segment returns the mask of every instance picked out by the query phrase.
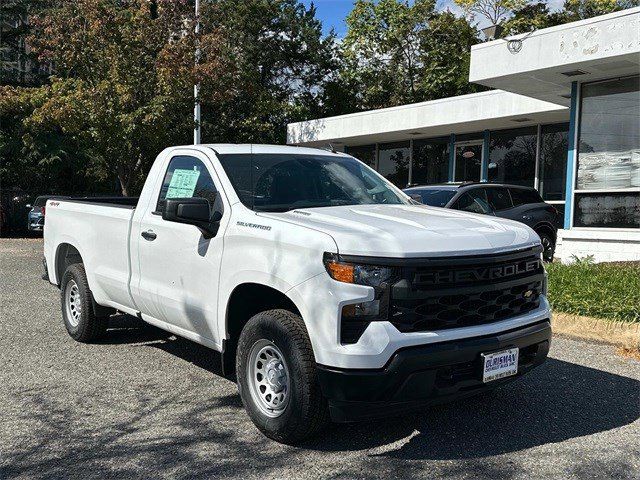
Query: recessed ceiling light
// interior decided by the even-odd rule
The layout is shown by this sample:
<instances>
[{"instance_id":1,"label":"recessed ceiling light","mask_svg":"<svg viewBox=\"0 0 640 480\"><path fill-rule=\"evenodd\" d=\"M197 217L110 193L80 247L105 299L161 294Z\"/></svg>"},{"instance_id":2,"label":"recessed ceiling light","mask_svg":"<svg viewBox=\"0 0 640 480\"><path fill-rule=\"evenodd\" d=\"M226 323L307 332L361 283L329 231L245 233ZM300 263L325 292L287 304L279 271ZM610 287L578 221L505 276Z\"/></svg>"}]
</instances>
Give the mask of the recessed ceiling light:
<instances>
[{"instance_id":1,"label":"recessed ceiling light","mask_svg":"<svg viewBox=\"0 0 640 480\"><path fill-rule=\"evenodd\" d=\"M409 135L421 135L424 133L420 132L409 132Z\"/></svg>"},{"instance_id":2,"label":"recessed ceiling light","mask_svg":"<svg viewBox=\"0 0 640 480\"><path fill-rule=\"evenodd\" d=\"M512 119L513 122L520 123L532 121L532 119L530 118L519 118L517 119Z\"/></svg>"},{"instance_id":3,"label":"recessed ceiling light","mask_svg":"<svg viewBox=\"0 0 640 480\"><path fill-rule=\"evenodd\" d=\"M588 72L581 70L578 69L574 70L565 72L561 72L561 74L565 76L570 77L588 74L590 72Z\"/></svg>"},{"instance_id":4,"label":"recessed ceiling light","mask_svg":"<svg viewBox=\"0 0 640 480\"><path fill-rule=\"evenodd\" d=\"M563 94L559 95L560 97L568 99L571 99L571 95L570 93L568 94Z\"/></svg>"}]
</instances>

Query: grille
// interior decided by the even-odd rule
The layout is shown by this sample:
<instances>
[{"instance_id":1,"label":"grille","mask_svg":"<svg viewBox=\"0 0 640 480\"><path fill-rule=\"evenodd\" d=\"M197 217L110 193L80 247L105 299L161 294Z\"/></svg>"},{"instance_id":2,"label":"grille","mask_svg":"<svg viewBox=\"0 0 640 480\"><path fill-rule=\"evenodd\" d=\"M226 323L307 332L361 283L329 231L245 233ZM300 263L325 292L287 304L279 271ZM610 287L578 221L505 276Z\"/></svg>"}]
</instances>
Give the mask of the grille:
<instances>
[{"instance_id":1,"label":"grille","mask_svg":"<svg viewBox=\"0 0 640 480\"><path fill-rule=\"evenodd\" d=\"M438 259L431 264L415 266L405 266L400 269L400 280L391 288L390 321L402 332L449 329L491 323L520 315L539 307L544 273L538 251L524 252L487 257Z\"/></svg>"},{"instance_id":2,"label":"grille","mask_svg":"<svg viewBox=\"0 0 640 480\"><path fill-rule=\"evenodd\" d=\"M535 309L539 306L542 286L541 280L513 285L462 294L437 294L420 299L397 300L392 302L391 313L391 321L400 332L407 332L448 329L489 323L520 315Z\"/></svg>"}]
</instances>

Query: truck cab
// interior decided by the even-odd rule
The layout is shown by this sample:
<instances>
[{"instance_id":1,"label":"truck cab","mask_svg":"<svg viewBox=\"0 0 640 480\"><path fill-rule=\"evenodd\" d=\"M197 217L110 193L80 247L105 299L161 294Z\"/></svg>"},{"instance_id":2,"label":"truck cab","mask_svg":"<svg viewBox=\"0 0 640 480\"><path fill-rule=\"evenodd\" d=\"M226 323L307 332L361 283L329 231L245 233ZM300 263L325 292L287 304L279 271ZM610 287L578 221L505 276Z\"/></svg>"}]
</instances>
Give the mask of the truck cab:
<instances>
[{"instance_id":1,"label":"truck cab","mask_svg":"<svg viewBox=\"0 0 640 480\"><path fill-rule=\"evenodd\" d=\"M246 410L258 428L269 437L292 444L317 432L328 420L350 421L374 418L474 394L517 378L544 361L550 346L550 312L539 236L524 224L498 218L413 204L409 197L363 163L345 154L299 147L218 144L167 148L159 155L149 173L139 198L91 198L48 201L44 251L46 278L61 289L64 323L70 335L78 341L93 341L107 331L109 313L120 311L221 352L224 374L235 377Z\"/></svg>"}]
</instances>

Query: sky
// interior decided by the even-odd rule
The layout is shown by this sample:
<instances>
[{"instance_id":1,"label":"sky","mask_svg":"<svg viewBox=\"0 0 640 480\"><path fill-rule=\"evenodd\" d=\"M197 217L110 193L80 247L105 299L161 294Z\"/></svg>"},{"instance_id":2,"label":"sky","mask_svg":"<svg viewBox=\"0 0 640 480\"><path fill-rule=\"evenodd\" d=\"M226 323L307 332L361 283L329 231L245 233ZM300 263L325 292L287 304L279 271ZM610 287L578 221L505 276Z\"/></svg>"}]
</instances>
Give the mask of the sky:
<instances>
[{"instance_id":1,"label":"sky","mask_svg":"<svg viewBox=\"0 0 640 480\"><path fill-rule=\"evenodd\" d=\"M313 0L317 10L317 17L322 21L324 32L328 33L333 26L337 35L340 39L346 35L346 25L344 20L353 7L353 0ZM437 7L440 11L448 9L461 16L461 9L455 4L453 0L437 0ZM565 0L549 0L547 2L553 10L559 9ZM301 2L308 6L312 3L312 0L304 0ZM484 23L489 23L480 21L480 28L485 27Z\"/></svg>"}]
</instances>

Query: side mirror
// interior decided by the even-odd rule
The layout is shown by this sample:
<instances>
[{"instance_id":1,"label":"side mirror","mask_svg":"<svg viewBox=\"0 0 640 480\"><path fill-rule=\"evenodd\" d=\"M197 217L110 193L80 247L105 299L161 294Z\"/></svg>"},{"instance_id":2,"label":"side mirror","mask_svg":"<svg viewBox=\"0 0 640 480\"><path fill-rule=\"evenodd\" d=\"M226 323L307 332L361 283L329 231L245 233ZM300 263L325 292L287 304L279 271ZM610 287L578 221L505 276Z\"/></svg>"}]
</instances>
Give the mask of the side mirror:
<instances>
[{"instance_id":1,"label":"side mirror","mask_svg":"<svg viewBox=\"0 0 640 480\"><path fill-rule=\"evenodd\" d=\"M199 228L205 238L211 238L216 235L219 227L219 223L222 217L222 213L218 211L211 212L209 201L202 198L174 198L165 200L165 206L162 215L163 220L193 225Z\"/></svg>"},{"instance_id":2,"label":"side mirror","mask_svg":"<svg viewBox=\"0 0 640 480\"><path fill-rule=\"evenodd\" d=\"M423 204L422 198L421 195L417 194L409 194L409 197L415 202L419 204Z\"/></svg>"}]
</instances>

